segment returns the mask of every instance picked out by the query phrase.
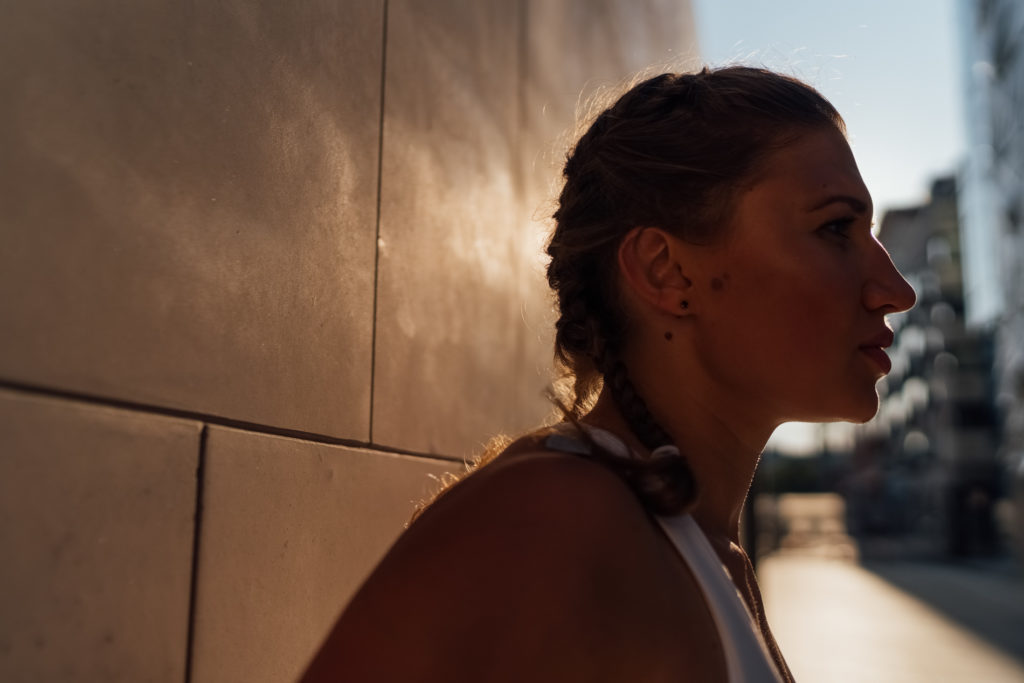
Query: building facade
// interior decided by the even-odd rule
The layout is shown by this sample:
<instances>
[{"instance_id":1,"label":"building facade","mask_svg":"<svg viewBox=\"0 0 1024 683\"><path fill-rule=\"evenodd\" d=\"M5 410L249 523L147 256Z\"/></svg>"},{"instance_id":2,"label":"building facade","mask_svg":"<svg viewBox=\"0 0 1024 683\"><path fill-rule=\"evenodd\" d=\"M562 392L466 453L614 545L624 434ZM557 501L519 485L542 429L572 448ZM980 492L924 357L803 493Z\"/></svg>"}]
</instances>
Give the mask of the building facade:
<instances>
[{"instance_id":1,"label":"building facade","mask_svg":"<svg viewBox=\"0 0 1024 683\"><path fill-rule=\"evenodd\" d=\"M1007 479L1013 505L1007 512L1008 523L1015 531L1018 550L1024 558L1024 114L1024 6L1015 0L960 0L959 7L965 93L968 154L960 175L966 305L966 320L973 330L986 330L992 335L993 388L999 426L998 457Z\"/></svg>"},{"instance_id":2,"label":"building facade","mask_svg":"<svg viewBox=\"0 0 1024 683\"><path fill-rule=\"evenodd\" d=\"M883 217L879 235L900 271L911 281L919 297L914 309L893 318L896 340L892 349L893 370L879 385L881 404L878 418L857 430L851 472L846 485L852 531L863 536L879 535L902 536L916 552L931 555L991 554L998 549L996 506L1002 491L997 419L993 404L992 333L968 325L965 316L962 252L956 181L951 176L932 183L930 200L921 206L889 211Z\"/></svg>"}]
</instances>

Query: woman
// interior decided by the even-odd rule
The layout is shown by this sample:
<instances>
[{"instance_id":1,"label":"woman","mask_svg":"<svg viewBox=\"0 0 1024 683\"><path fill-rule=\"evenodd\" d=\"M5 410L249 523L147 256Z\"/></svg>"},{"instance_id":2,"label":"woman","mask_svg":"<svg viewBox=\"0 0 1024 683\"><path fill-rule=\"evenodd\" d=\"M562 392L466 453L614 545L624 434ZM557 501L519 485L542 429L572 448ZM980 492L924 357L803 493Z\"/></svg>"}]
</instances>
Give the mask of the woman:
<instances>
[{"instance_id":1,"label":"woman","mask_svg":"<svg viewBox=\"0 0 1024 683\"><path fill-rule=\"evenodd\" d=\"M759 69L732 67L684 75L664 74L638 84L598 117L568 156L551 245L548 279L557 296L556 355L574 379L564 423L522 438L441 496L399 540L348 607L308 671L306 681L787 681L793 679L770 633L749 559L738 543L740 513L759 455L772 431L784 421L868 420L878 408L874 383L891 367L883 349L893 341L884 316L912 307L915 295L871 232L871 200L846 141L842 118L818 92L794 79Z\"/></svg>"}]
</instances>

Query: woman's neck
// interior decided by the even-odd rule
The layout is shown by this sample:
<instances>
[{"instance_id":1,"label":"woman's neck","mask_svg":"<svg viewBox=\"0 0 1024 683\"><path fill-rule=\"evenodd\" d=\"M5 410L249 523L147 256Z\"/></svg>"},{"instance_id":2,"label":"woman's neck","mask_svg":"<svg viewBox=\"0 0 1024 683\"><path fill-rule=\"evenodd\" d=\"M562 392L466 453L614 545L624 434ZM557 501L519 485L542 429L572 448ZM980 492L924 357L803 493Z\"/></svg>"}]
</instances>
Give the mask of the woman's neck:
<instances>
[{"instance_id":1,"label":"woman's neck","mask_svg":"<svg viewBox=\"0 0 1024 683\"><path fill-rule=\"evenodd\" d=\"M699 404L687 405L684 397L678 397L672 411L656 410L655 417L687 459L697 483L699 497L691 514L712 541L738 543L740 516L761 451L767 438L755 445L746 444L729 427ZM643 453L647 450L635 435L620 411L607 387L602 392L594 409L583 418L583 422L608 430L622 438L632 450ZM641 391L649 406L659 405L650 398Z\"/></svg>"}]
</instances>

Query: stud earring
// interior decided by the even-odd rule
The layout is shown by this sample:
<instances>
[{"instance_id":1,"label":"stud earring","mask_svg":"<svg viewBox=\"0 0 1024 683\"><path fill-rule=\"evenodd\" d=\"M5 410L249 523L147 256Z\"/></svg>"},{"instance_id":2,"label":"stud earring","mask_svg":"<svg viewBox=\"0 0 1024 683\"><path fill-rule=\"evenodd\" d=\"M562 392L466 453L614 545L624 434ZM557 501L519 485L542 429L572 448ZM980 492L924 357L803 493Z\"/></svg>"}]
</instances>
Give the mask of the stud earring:
<instances>
[{"instance_id":1,"label":"stud earring","mask_svg":"<svg viewBox=\"0 0 1024 683\"><path fill-rule=\"evenodd\" d=\"M682 300L680 304L681 309L683 310L687 310L689 306L689 304L687 300Z\"/></svg>"}]
</instances>

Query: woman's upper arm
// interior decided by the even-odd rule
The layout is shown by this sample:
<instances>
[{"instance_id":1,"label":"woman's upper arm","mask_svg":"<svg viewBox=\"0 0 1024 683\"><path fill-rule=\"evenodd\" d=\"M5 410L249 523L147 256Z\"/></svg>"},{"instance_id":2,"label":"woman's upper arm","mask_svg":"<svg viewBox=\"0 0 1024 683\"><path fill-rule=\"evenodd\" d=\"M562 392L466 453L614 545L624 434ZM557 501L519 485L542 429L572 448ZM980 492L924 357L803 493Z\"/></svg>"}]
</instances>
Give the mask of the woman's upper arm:
<instances>
[{"instance_id":1,"label":"woman's upper arm","mask_svg":"<svg viewBox=\"0 0 1024 683\"><path fill-rule=\"evenodd\" d=\"M627 680L647 666L666 635L664 596L651 587L659 578L651 523L628 490L605 468L575 457L532 453L487 466L444 495L403 535L352 600L308 670L304 681L513 681Z\"/></svg>"}]
</instances>

